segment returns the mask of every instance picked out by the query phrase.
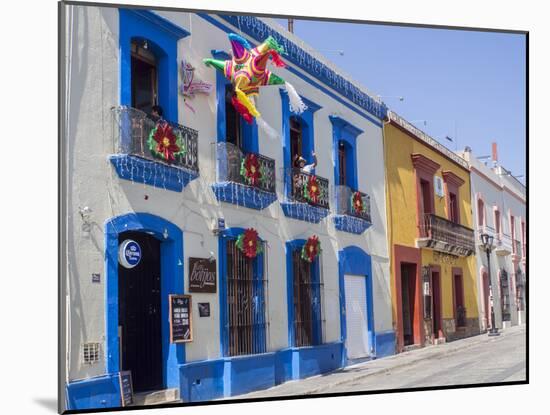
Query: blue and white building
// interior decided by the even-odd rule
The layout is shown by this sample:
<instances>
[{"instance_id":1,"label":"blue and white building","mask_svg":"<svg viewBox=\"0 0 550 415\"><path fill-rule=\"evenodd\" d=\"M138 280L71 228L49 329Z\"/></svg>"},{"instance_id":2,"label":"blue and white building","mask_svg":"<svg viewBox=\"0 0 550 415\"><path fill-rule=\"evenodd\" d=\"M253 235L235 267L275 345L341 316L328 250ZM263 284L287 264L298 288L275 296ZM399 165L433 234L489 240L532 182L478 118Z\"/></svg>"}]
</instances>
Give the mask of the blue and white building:
<instances>
[{"instance_id":1,"label":"blue and white building","mask_svg":"<svg viewBox=\"0 0 550 415\"><path fill-rule=\"evenodd\" d=\"M389 279L382 124L387 108L365 89L292 34L270 19L241 16L74 5L62 6L65 61L62 70L65 82L62 106L66 117L62 131L64 211L63 233L65 262L62 286L66 308L61 353L66 365L64 393L67 409L120 407L119 371L131 371L137 402L153 402L156 395L191 402L228 397L337 369L359 359L377 358L395 353ZM263 87L256 103L264 120L278 132L278 139L269 138L256 124L246 125L227 103L227 80L202 64L203 57L229 58L228 33L235 32L255 46L271 34L285 47L287 67L271 69L294 85L309 108L301 115L290 113L287 94L278 87ZM146 143L155 124L147 115L157 103L185 147L185 154L169 165L153 156ZM191 294L192 342L170 343L169 294ZM215 292L193 292L189 285L189 258L204 258L216 263ZM292 160L298 154L311 162L314 151L319 162L313 172L322 191L315 204L304 197L304 184L312 175L293 169ZM183 100L181 60L194 66L193 78L213 85L212 92ZM249 227L257 231L263 250L255 259L247 259L236 246L236 239ZM249 186L240 173L242 159L256 153L264 180ZM320 238L322 252L310 265L300 257L304 242L314 235ZM358 191L366 209L357 213L351 205L351 197ZM209 305L209 315L199 315L198 303Z\"/></svg>"}]
</instances>

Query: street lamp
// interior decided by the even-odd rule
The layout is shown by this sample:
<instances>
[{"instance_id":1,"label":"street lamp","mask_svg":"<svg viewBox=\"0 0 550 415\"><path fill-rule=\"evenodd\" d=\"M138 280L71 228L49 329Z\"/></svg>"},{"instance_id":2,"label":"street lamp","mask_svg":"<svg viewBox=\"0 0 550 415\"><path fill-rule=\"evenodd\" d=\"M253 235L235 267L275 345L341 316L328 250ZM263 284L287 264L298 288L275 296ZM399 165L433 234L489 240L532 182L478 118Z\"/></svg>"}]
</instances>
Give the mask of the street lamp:
<instances>
[{"instance_id":1,"label":"street lamp","mask_svg":"<svg viewBox=\"0 0 550 415\"><path fill-rule=\"evenodd\" d=\"M480 237L483 247L487 255L487 265L488 269L489 289L490 303L491 313L491 328L488 333L488 336L499 336L498 328L496 326L495 321L494 306L492 284L491 270L490 259L490 255L493 248L493 243L494 237L486 233L482 233Z\"/></svg>"}]
</instances>

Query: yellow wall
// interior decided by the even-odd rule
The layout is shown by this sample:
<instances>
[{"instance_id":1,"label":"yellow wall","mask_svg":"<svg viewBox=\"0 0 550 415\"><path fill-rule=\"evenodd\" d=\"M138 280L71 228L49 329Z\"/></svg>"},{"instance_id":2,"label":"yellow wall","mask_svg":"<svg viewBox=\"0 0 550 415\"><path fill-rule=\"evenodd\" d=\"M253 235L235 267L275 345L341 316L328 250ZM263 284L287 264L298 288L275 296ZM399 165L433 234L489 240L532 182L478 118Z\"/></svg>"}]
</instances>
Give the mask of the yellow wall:
<instances>
[{"instance_id":1,"label":"yellow wall","mask_svg":"<svg viewBox=\"0 0 550 415\"><path fill-rule=\"evenodd\" d=\"M401 245L414 248L418 232L416 224L417 204L416 184L411 154L419 153L441 165L435 175L442 177L442 171L447 170L452 172L465 181L459 189L458 199L460 212L460 223L472 229L473 223L471 205L471 188L469 172L447 158L429 146L413 138L408 134L391 124L385 123L384 128L385 161L386 175L386 191L389 246L393 256L393 245ZM478 317L477 286L475 282L475 256L451 258L452 265L446 261L434 261L434 251L427 249L422 249L422 265L441 265L441 272L443 311L443 318L452 318L452 266L461 267L463 273L465 305L468 318ZM445 197L439 197L434 194L435 214L448 219L448 215ZM395 293L395 273L393 259L391 265L391 275L392 293ZM393 298L394 320L395 318L395 294Z\"/></svg>"}]
</instances>

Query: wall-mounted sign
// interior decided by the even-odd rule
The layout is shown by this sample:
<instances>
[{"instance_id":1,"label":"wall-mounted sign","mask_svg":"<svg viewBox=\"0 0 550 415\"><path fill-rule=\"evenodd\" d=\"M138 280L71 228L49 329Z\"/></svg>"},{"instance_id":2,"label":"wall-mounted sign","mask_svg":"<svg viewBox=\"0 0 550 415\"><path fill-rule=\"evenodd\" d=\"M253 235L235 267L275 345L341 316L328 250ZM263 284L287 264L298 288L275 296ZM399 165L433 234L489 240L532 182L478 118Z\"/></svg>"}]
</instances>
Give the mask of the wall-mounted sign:
<instances>
[{"instance_id":1,"label":"wall-mounted sign","mask_svg":"<svg viewBox=\"0 0 550 415\"><path fill-rule=\"evenodd\" d=\"M139 264L142 254L141 249L139 245L136 241L129 239L122 241L119 247L119 263L124 267L129 269L134 267Z\"/></svg>"},{"instance_id":2,"label":"wall-mounted sign","mask_svg":"<svg viewBox=\"0 0 550 415\"><path fill-rule=\"evenodd\" d=\"M192 337L191 295L183 295L169 294L169 311L170 333L170 343L177 343L192 342Z\"/></svg>"},{"instance_id":3,"label":"wall-mounted sign","mask_svg":"<svg viewBox=\"0 0 550 415\"><path fill-rule=\"evenodd\" d=\"M92 273L92 283L100 283L101 281L100 274L98 273Z\"/></svg>"},{"instance_id":4,"label":"wall-mounted sign","mask_svg":"<svg viewBox=\"0 0 550 415\"><path fill-rule=\"evenodd\" d=\"M206 302L208 303L198 303L199 316L202 317L209 317L210 315L210 303Z\"/></svg>"},{"instance_id":5,"label":"wall-mounted sign","mask_svg":"<svg viewBox=\"0 0 550 415\"><path fill-rule=\"evenodd\" d=\"M216 293L216 261L205 258L193 258L189 257L189 292Z\"/></svg>"},{"instance_id":6,"label":"wall-mounted sign","mask_svg":"<svg viewBox=\"0 0 550 415\"><path fill-rule=\"evenodd\" d=\"M131 371L124 371L119 373L120 392L121 398L121 403L123 407L130 406L133 402L133 389Z\"/></svg>"}]
</instances>

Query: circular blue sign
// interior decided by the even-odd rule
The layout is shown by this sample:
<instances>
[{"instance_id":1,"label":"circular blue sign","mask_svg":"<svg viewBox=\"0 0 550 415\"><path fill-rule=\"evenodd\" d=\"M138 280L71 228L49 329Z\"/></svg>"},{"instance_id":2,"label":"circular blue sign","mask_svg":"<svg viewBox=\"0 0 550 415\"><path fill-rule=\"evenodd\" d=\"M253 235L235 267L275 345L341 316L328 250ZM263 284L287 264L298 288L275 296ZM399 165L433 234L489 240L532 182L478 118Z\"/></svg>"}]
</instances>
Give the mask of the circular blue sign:
<instances>
[{"instance_id":1,"label":"circular blue sign","mask_svg":"<svg viewBox=\"0 0 550 415\"><path fill-rule=\"evenodd\" d=\"M140 246L135 240L127 239L120 244L119 251L119 263L126 268L132 268L138 265L141 259L141 255L142 255Z\"/></svg>"}]
</instances>

